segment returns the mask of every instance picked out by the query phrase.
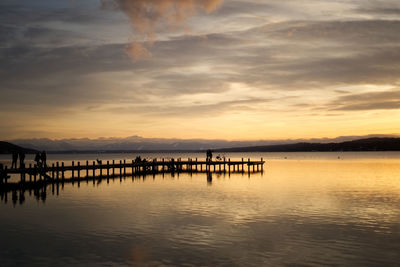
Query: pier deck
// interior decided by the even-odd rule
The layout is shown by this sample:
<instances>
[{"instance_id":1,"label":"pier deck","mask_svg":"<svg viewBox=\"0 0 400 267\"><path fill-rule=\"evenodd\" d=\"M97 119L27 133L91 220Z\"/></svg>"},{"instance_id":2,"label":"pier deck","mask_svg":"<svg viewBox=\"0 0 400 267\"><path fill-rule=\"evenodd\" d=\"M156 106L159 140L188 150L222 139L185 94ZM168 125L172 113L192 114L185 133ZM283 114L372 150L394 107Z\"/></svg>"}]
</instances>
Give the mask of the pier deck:
<instances>
[{"instance_id":1,"label":"pier deck","mask_svg":"<svg viewBox=\"0 0 400 267\"><path fill-rule=\"evenodd\" d=\"M263 166L265 162L262 158L258 161L248 159L234 160L228 159L217 161L211 161L192 159L183 160L179 158L170 160L160 159L156 159L149 161L143 161L135 162L134 160L106 161L79 162L72 161L70 165L66 165L65 162L56 162L51 164L51 166L42 167L32 166L32 164L22 168L12 169L5 168L2 172L0 182L0 190L11 190L27 184L31 186L39 185L63 181L71 182L92 179L100 179L131 176L138 176L163 173L194 173L198 172L209 173L223 173L240 172L249 174L252 172L263 172ZM9 182L10 174L21 176L19 181Z\"/></svg>"}]
</instances>

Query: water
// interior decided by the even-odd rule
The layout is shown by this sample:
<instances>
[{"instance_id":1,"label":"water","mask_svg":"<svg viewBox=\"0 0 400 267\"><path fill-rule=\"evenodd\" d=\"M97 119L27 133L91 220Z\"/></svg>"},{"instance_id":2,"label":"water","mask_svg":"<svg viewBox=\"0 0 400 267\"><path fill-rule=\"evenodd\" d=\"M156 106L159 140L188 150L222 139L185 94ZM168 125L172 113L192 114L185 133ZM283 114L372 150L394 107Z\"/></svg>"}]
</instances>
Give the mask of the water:
<instances>
[{"instance_id":1,"label":"water","mask_svg":"<svg viewBox=\"0 0 400 267\"><path fill-rule=\"evenodd\" d=\"M263 174L252 174L250 178L245 174L213 174L212 181L208 182L205 174L158 175L132 179L132 177L95 183L65 184L64 188L59 188L59 195L52 194L52 188L48 185L46 198L25 192L25 200L21 206L17 200L14 205L10 192L7 203L0 202L0 252L1 266L156 266L197 265L218 266L281 266L292 265L315 266L337 265L346 266L397 266L400 259L400 153L250 153L243 156L258 159L262 157L268 160ZM129 158L134 155L119 154L111 155L49 155L49 160L91 160L100 156L103 160ZM204 155L180 155L173 156L200 158ZM167 155L148 154L149 157L167 157ZM240 158L243 154L228 154L233 158ZM8 158L2 157L1 161L7 164Z\"/></svg>"}]
</instances>

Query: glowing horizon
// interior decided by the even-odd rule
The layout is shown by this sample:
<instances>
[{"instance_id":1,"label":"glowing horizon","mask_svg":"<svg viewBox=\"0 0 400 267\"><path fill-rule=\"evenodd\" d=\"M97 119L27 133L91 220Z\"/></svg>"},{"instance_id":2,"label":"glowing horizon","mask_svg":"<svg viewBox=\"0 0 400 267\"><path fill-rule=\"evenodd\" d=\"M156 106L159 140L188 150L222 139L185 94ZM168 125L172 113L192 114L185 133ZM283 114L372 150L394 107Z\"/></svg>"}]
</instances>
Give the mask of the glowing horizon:
<instances>
[{"instance_id":1,"label":"glowing horizon","mask_svg":"<svg viewBox=\"0 0 400 267\"><path fill-rule=\"evenodd\" d=\"M267 140L329 138L341 136L363 136L373 134L400 135L400 12L400 4L393 0L384 0L373 3L357 0L347 1L270 1L262 3L251 0L203 0L199 1L179 0L146 1L142 0L91 0L83 2L62 0L21 1L17 4L10 0L0 3L0 67L0 120L2 124L0 140L9 140L21 138L48 138L52 139L142 136L147 138L208 139L239 140Z\"/></svg>"}]
</instances>

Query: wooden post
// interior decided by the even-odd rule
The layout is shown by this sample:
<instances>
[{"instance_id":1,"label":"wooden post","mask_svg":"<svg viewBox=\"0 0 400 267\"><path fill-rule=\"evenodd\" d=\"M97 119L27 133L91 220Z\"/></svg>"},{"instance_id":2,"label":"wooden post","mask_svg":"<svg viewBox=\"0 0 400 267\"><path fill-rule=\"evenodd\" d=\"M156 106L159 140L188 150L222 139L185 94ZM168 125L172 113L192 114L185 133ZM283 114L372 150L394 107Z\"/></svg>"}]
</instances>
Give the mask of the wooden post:
<instances>
[{"instance_id":1,"label":"wooden post","mask_svg":"<svg viewBox=\"0 0 400 267\"><path fill-rule=\"evenodd\" d=\"M64 162L62 162L61 170L62 176L62 180L66 179L65 178L64 170L65 172L64 167Z\"/></svg>"},{"instance_id":2,"label":"wooden post","mask_svg":"<svg viewBox=\"0 0 400 267\"><path fill-rule=\"evenodd\" d=\"M5 166L4 168L4 184L7 184L8 180L8 176L7 178L8 174L7 173L8 167L9 166ZM7 195L7 191L5 194ZM3 177L1 178L2 180L3 178Z\"/></svg>"},{"instance_id":3,"label":"wooden post","mask_svg":"<svg viewBox=\"0 0 400 267\"><path fill-rule=\"evenodd\" d=\"M59 178L59 163L57 160L56 165L56 177L58 181Z\"/></svg>"},{"instance_id":4,"label":"wooden post","mask_svg":"<svg viewBox=\"0 0 400 267\"><path fill-rule=\"evenodd\" d=\"M107 184L109 184L109 161L107 160L106 166L107 172L106 170L107 176Z\"/></svg>"},{"instance_id":5,"label":"wooden post","mask_svg":"<svg viewBox=\"0 0 400 267\"><path fill-rule=\"evenodd\" d=\"M124 176L126 176L126 162L125 158L123 162L124 164Z\"/></svg>"},{"instance_id":6,"label":"wooden post","mask_svg":"<svg viewBox=\"0 0 400 267\"><path fill-rule=\"evenodd\" d=\"M228 162L228 171L230 175L231 170L230 161L231 161L229 157Z\"/></svg>"},{"instance_id":7,"label":"wooden post","mask_svg":"<svg viewBox=\"0 0 400 267\"><path fill-rule=\"evenodd\" d=\"M32 170L31 172L32 168L31 164L29 164L29 168L30 172L29 174L30 178L29 179L31 183L32 180Z\"/></svg>"},{"instance_id":8,"label":"wooden post","mask_svg":"<svg viewBox=\"0 0 400 267\"><path fill-rule=\"evenodd\" d=\"M264 163L263 162L263 158L261 158L261 172L263 172L263 167Z\"/></svg>"},{"instance_id":9,"label":"wooden post","mask_svg":"<svg viewBox=\"0 0 400 267\"><path fill-rule=\"evenodd\" d=\"M93 161L92 164L93 169L92 170L92 174L93 178L92 176L93 181L93 185L95 185L95 161Z\"/></svg>"},{"instance_id":10,"label":"wooden post","mask_svg":"<svg viewBox=\"0 0 400 267\"><path fill-rule=\"evenodd\" d=\"M80 161L78 161L78 179L80 179Z\"/></svg>"},{"instance_id":11,"label":"wooden post","mask_svg":"<svg viewBox=\"0 0 400 267\"><path fill-rule=\"evenodd\" d=\"M89 163L87 159L86 161L86 176L87 180L89 176Z\"/></svg>"},{"instance_id":12,"label":"wooden post","mask_svg":"<svg viewBox=\"0 0 400 267\"><path fill-rule=\"evenodd\" d=\"M250 158L248 158L248 173L250 173Z\"/></svg>"},{"instance_id":13,"label":"wooden post","mask_svg":"<svg viewBox=\"0 0 400 267\"><path fill-rule=\"evenodd\" d=\"M72 179L74 179L74 161L72 161Z\"/></svg>"},{"instance_id":14,"label":"wooden post","mask_svg":"<svg viewBox=\"0 0 400 267\"><path fill-rule=\"evenodd\" d=\"M107 161L107 177L109 177L109 161Z\"/></svg>"},{"instance_id":15,"label":"wooden post","mask_svg":"<svg viewBox=\"0 0 400 267\"><path fill-rule=\"evenodd\" d=\"M55 177L54 164L55 163L52 163L52 177L53 181Z\"/></svg>"},{"instance_id":16,"label":"wooden post","mask_svg":"<svg viewBox=\"0 0 400 267\"><path fill-rule=\"evenodd\" d=\"M115 173L115 168L114 164L115 166L115 162L116 161L112 160L112 167L111 165L112 170L112 174L114 177Z\"/></svg>"},{"instance_id":17,"label":"wooden post","mask_svg":"<svg viewBox=\"0 0 400 267\"><path fill-rule=\"evenodd\" d=\"M119 169L120 173L120 178L122 175L122 160L120 160L120 167L119 165L120 169L119 167L120 171Z\"/></svg>"}]
</instances>

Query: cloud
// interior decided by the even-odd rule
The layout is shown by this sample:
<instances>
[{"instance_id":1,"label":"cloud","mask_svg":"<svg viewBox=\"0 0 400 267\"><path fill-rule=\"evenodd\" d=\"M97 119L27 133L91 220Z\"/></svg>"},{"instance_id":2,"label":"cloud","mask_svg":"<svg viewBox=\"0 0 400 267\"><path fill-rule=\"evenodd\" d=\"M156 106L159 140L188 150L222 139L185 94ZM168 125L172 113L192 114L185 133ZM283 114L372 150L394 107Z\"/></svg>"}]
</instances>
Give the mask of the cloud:
<instances>
[{"instance_id":1,"label":"cloud","mask_svg":"<svg viewBox=\"0 0 400 267\"><path fill-rule=\"evenodd\" d=\"M400 92L399 88L393 89L381 92L370 92L366 93L354 94L342 96L333 101L328 105L334 110L354 111L369 110L381 110L400 109Z\"/></svg>"},{"instance_id":2,"label":"cloud","mask_svg":"<svg viewBox=\"0 0 400 267\"><path fill-rule=\"evenodd\" d=\"M138 43L133 43L126 45L125 48L126 53L132 58L132 60L136 61L136 60L149 58L152 56L151 52L147 49L142 44Z\"/></svg>"},{"instance_id":3,"label":"cloud","mask_svg":"<svg viewBox=\"0 0 400 267\"><path fill-rule=\"evenodd\" d=\"M27 116L37 124L39 118L57 124L64 114L85 114L88 124L101 115L103 120L112 123L115 116L127 131L147 128L150 120L154 125L162 124L167 115L173 120L193 118L193 124L184 123L194 129L204 117L216 114L226 122L238 115L251 114L255 125L265 125L275 119L294 126L294 116L316 119L309 112L331 116L354 116L354 110L379 110L380 114L392 113L399 109L399 97L392 95L384 99L366 92L398 87L400 83L400 20L392 15L399 6L395 1L382 1L378 4L361 5L359 0L349 4L337 1L267 1L241 0L227 1L219 8L223 1L121 1L117 0L59 1L50 6L39 0L11 4L10 0L0 3L0 94L0 108L10 127ZM273 99L266 103L240 102L246 98ZM68 128L77 128L65 118ZM338 97L354 95L354 100ZM135 36L132 41L126 38L133 32ZM172 127L170 122L161 132ZM154 134L149 131L137 134ZM372 99L363 99L369 95Z\"/></svg>"},{"instance_id":4,"label":"cloud","mask_svg":"<svg viewBox=\"0 0 400 267\"><path fill-rule=\"evenodd\" d=\"M195 14L199 11L209 13L215 10L222 4L223 0L102 0L101 5L102 9L116 9L120 10L126 14L130 20L132 27L135 31L136 35L134 43L126 47L126 51L130 57L134 60L142 58L147 58L152 55L147 49L152 45L157 29L166 30L165 27L176 27ZM145 44L139 44L139 42L143 43Z\"/></svg>"}]
</instances>

